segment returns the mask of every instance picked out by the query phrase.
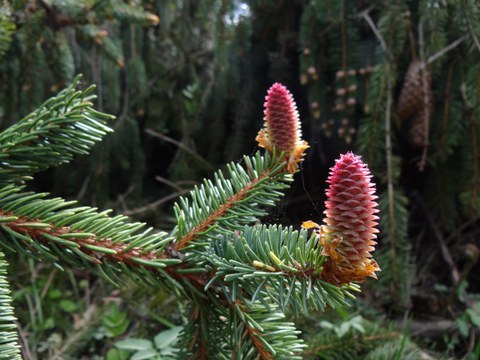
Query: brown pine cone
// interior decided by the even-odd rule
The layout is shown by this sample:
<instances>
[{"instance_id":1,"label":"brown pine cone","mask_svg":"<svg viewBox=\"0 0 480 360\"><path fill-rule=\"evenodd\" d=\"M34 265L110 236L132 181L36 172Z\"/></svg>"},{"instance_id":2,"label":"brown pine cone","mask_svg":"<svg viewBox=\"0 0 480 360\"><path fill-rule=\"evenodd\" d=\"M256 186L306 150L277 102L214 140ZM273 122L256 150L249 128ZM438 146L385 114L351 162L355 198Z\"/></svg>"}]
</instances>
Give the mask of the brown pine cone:
<instances>
[{"instance_id":1,"label":"brown pine cone","mask_svg":"<svg viewBox=\"0 0 480 360\"><path fill-rule=\"evenodd\" d=\"M423 94L420 100L421 102L420 107L414 115L411 121L410 125L409 134L409 138L411 143L414 148L422 148L427 145L428 135L429 134L425 132L430 128L430 121L434 108L432 92L430 86L428 86L427 91L427 102L425 105ZM426 122L428 126L426 129Z\"/></svg>"},{"instance_id":2,"label":"brown pine cone","mask_svg":"<svg viewBox=\"0 0 480 360\"><path fill-rule=\"evenodd\" d=\"M397 103L397 113L400 120L404 121L409 119L416 115L420 111L423 106L424 100L423 91L422 76L421 61L416 60L412 61L406 74L404 81ZM431 82L431 77L427 70L424 68L427 82L427 87L430 88Z\"/></svg>"}]
</instances>

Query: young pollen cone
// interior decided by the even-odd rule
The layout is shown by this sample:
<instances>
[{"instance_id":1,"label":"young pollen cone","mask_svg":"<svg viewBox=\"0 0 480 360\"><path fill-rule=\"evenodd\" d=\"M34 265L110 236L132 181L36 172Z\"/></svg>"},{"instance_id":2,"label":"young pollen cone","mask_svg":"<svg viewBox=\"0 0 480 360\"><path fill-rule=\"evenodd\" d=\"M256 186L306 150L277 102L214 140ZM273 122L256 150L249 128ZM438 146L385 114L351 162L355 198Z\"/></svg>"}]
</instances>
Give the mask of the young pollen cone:
<instances>
[{"instance_id":1,"label":"young pollen cone","mask_svg":"<svg viewBox=\"0 0 480 360\"><path fill-rule=\"evenodd\" d=\"M330 169L330 174L327 181L330 185L326 192L327 197L324 223L322 227L309 220L302 225L305 228L316 228L323 249L323 253L327 258L321 275L324 280L337 285L353 282L363 282L367 276L376 278L375 271L381 271L371 254L375 249L377 229L378 212L375 191L375 185L371 180L372 176L366 164L362 162L360 157L349 152L336 161L335 166Z\"/></svg>"},{"instance_id":2,"label":"young pollen cone","mask_svg":"<svg viewBox=\"0 0 480 360\"><path fill-rule=\"evenodd\" d=\"M264 118L265 122L264 129L260 130L256 138L259 146L263 147L272 152L274 145L277 151L284 152L287 162L287 171L291 173L295 172L299 168L297 164L303 160L304 152L309 146L307 142L301 139L302 134L298 111L295 103L293 97L286 87L279 83L274 83L268 91L265 103Z\"/></svg>"}]
</instances>

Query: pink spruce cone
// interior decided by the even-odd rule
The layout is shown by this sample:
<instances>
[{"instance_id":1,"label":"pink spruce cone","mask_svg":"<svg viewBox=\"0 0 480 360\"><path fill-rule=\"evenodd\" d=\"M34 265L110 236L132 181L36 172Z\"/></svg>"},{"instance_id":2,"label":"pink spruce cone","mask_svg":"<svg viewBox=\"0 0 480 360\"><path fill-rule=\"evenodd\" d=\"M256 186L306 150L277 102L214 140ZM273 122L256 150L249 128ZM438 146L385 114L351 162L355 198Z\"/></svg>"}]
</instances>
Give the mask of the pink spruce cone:
<instances>
[{"instance_id":1,"label":"pink spruce cone","mask_svg":"<svg viewBox=\"0 0 480 360\"><path fill-rule=\"evenodd\" d=\"M366 164L362 162L360 157L349 152L336 161L335 166L331 168L330 175L327 182L331 184L326 192L328 198L325 203L326 207L324 221L325 225L320 227L312 222L305 222L303 227L318 227L321 243L324 247L323 253L327 258L321 275L323 279L331 283L338 285L354 281L361 282L368 276L376 278L375 272L380 270L376 262L372 258L371 252L375 250L378 216L374 215L379 212L376 201L375 184L370 181L372 177Z\"/></svg>"},{"instance_id":2,"label":"pink spruce cone","mask_svg":"<svg viewBox=\"0 0 480 360\"><path fill-rule=\"evenodd\" d=\"M273 145L280 151L285 152L287 163L287 170L292 173L297 169L297 165L302 159L305 150L309 145L301 139L302 133L297 108L292 95L285 86L279 83L274 83L268 91L264 105L265 107L264 113L265 129L261 130L256 138L261 146L272 152Z\"/></svg>"}]
</instances>

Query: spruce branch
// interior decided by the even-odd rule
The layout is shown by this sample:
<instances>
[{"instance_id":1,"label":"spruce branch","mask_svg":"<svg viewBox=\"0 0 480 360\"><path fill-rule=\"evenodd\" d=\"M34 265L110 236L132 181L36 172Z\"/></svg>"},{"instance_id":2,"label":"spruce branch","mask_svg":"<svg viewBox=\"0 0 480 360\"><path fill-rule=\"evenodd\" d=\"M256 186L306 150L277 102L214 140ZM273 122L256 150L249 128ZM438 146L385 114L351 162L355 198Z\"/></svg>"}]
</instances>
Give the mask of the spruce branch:
<instances>
[{"instance_id":1,"label":"spruce branch","mask_svg":"<svg viewBox=\"0 0 480 360\"><path fill-rule=\"evenodd\" d=\"M284 228L275 225L269 226L262 226L246 227L239 234L224 238L214 244L214 253L209 256L210 268L215 269L215 273L205 288L222 286L225 295L230 302L240 301L249 303L257 301L264 303L276 304L283 312L290 310L297 314L306 313L311 309L324 311L327 306L334 307L348 306L346 297L353 297L348 290L359 290L355 285L349 284L339 287L328 283L329 275L323 272L323 265L326 259L322 254L322 247L315 236L308 237L307 230L295 231L291 228Z\"/></svg>"},{"instance_id":2,"label":"spruce branch","mask_svg":"<svg viewBox=\"0 0 480 360\"><path fill-rule=\"evenodd\" d=\"M0 16L0 60L8 50L14 34L16 30L16 25L7 18L3 13L10 9L8 8L8 4L4 5L8 9L0 9Z\"/></svg>"},{"instance_id":3,"label":"spruce branch","mask_svg":"<svg viewBox=\"0 0 480 360\"><path fill-rule=\"evenodd\" d=\"M106 121L113 119L113 116L101 113L93 109L91 101L96 97L92 94L94 85L83 91L75 89L79 85L80 76L77 76L71 85L56 96L46 101L35 111L7 129L0 134L0 184L15 183L20 184L27 180L35 173L71 161L74 155L87 154L91 147L105 136L111 129L105 125Z\"/></svg>"},{"instance_id":4,"label":"spruce branch","mask_svg":"<svg viewBox=\"0 0 480 360\"><path fill-rule=\"evenodd\" d=\"M267 98L266 125L257 138L267 152L244 157L243 164L229 163L225 174L221 170L173 206L178 225L169 233L154 232L141 223L131 223L125 215L109 217L109 211L98 212L96 208L80 207L59 198L50 198L44 193L23 192L23 186L10 181L13 171L5 172L6 184L0 188L0 242L5 248L38 258L93 270L117 286L121 281L120 276L125 275L144 285L153 286L165 285L190 302L193 320L184 327L181 355L199 359L214 358L257 359L294 359L304 347L292 323L284 322L284 311L292 309L295 314L331 307L347 306L347 297L353 298L349 291L360 289L351 281L363 281L364 277L346 278L341 282L326 264L335 253L324 237L278 226L250 226L266 214L266 209L275 205L289 186L308 145L301 138L300 123L293 98L283 86L275 84ZM25 177L40 169L68 161L75 154L85 152L110 129L104 125L107 115L95 113L91 108L89 92L75 91L73 86L45 104L42 108L0 136L4 141L4 157L30 165L23 168ZM363 169L360 174L350 173L356 180L342 175L342 181L356 181L358 189L347 202L340 201L339 206L355 206L347 212L355 215L360 236L347 238L347 232L342 233L353 271L372 276L370 253L373 249L374 228L373 186L368 182L370 175ZM27 153L32 144L43 150L31 162L24 157L15 158L10 154ZM359 164L354 161L340 171L349 172ZM55 155L62 151L68 154L55 160ZM358 199L360 206L351 205ZM358 259L350 253L357 251Z\"/></svg>"},{"instance_id":5,"label":"spruce branch","mask_svg":"<svg viewBox=\"0 0 480 360\"><path fill-rule=\"evenodd\" d=\"M301 359L300 353L306 346L301 339L297 338L300 331L296 330L293 323L284 321L285 314L278 312L271 312L263 303L256 303L252 304L248 307L238 300L231 304L230 327L233 336L232 340L234 345L231 358L240 359L260 359L264 360L279 359Z\"/></svg>"},{"instance_id":6,"label":"spruce branch","mask_svg":"<svg viewBox=\"0 0 480 360\"><path fill-rule=\"evenodd\" d=\"M228 233L240 229L246 224L252 224L267 213L265 208L273 206L283 195L282 191L288 187L290 182L293 181L292 175L284 171L285 164L280 156L265 154L263 157L259 151L254 157L244 157L245 166L233 163L227 164L228 178L220 171L215 174L214 181L207 180L199 187L195 187L191 192L189 198L181 198L174 208L178 223L171 236L177 238L173 245L175 251L185 250L192 246L197 246L203 238L213 238L215 235Z\"/></svg>"},{"instance_id":7,"label":"spruce branch","mask_svg":"<svg viewBox=\"0 0 480 360\"><path fill-rule=\"evenodd\" d=\"M122 22L131 23L136 23L146 25L157 25L160 21L158 16L154 14L144 10L142 7L129 5L129 4L122 1L113 1L108 7L109 12L112 12L112 15L117 19Z\"/></svg>"},{"instance_id":8,"label":"spruce branch","mask_svg":"<svg viewBox=\"0 0 480 360\"><path fill-rule=\"evenodd\" d=\"M6 272L7 263L4 258L4 254L0 251L0 359L6 359L19 360L21 359L20 350L18 343L17 326L15 324L16 319L13 313L13 308L11 305L12 299L10 294L9 285L6 276Z\"/></svg>"},{"instance_id":9,"label":"spruce branch","mask_svg":"<svg viewBox=\"0 0 480 360\"><path fill-rule=\"evenodd\" d=\"M214 298L211 303L206 299L197 298L186 313L190 320L184 326L180 339L179 358L185 358L203 360L213 358L221 360L226 360L230 359L230 343L228 337L228 333L226 330L228 315L228 307L220 306Z\"/></svg>"},{"instance_id":10,"label":"spruce branch","mask_svg":"<svg viewBox=\"0 0 480 360\"><path fill-rule=\"evenodd\" d=\"M117 284L119 274L124 273L137 280L142 279L147 283L155 285L162 276L174 285L177 283L163 269L170 265L182 263L179 259L168 259L163 252L171 240L165 232L153 233L151 228L144 229L144 223L129 223L127 217L121 215L113 217L108 216L110 211L97 212L95 208L85 207L72 207L76 202L67 202L60 198L46 199L46 193L20 192L21 188L8 185L0 190L0 243L7 249L24 252L29 255L60 263L87 268L100 273L112 283Z\"/></svg>"},{"instance_id":11,"label":"spruce branch","mask_svg":"<svg viewBox=\"0 0 480 360\"><path fill-rule=\"evenodd\" d=\"M55 6L44 0L39 0L38 2L40 6L44 9L45 13L46 20L46 24L51 27L55 30L58 30L65 27L73 26L79 24L86 23L86 19L79 19L63 13Z\"/></svg>"}]
</instances>

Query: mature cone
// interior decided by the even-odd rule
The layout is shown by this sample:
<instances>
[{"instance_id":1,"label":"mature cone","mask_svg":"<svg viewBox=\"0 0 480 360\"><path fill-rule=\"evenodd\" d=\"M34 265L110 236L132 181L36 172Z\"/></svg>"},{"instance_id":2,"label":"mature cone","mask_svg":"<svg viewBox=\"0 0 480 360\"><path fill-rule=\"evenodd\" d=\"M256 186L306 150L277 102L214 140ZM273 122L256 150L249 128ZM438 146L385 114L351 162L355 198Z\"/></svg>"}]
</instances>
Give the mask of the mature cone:
<instances>
[{"instance_id":1,"label":"mature cone","mask_svg":"<svg viewBox=\"0 0 480 360\"><path fill-rule=\"evenodd\" d=\"M287 89L287 88L279 83L274 83L268 91L266 98L264 114L265 128L260 130L256 139L261 147L263 147L272 152L274 145L278 151L284 151L287 162L287 170L292 173L297 169L297 165L302 159L305 150L309 145L301 139L302 134L300 125L299 116L293 97Z\"/></svg>"},{"instance_id":2,"label":"mature cone","mask_svg":"<svg viewBox=\"0 0 480 360\"><path fill-rule=\"evenodd\" d=\"M422 78L422 70L421 66L422 62L416 60L412 61L406 74L404 81L397 103L397 112L399 119L403 121L412 118L424 105L424 96ZM430 88L431 82L431 77L427 70L424 68L428 88Z\"/></svg>"},{"instance_id":3,"label":"mature cone","mask_svg":"<svg viewBox=\"0 0 480 360\"><path fill-rule=\"evenodd\" d=\"M380 270L377 264L372 258L371 252L375 250L377 228L378 212L375 191L375 185L371 181L371 176L367 166L362 162L360 157L350 152L339 158L331 169L328 181L330 185L326 192L327 196L324 226L319 226L311 222L304 223L304 227L317 227L321 243L324 247L323 253L327 258L321 275L323 279L331 283L338 285L355 281L363 281L368 276L376 278L375 272Z\"/></svg>"},{"instance_id":4,"label":"mature cone","mask_svg":"<svg viewBox=\"0 0 480 360\"><path fill-rule=\"evenodd\" d=\"M409 136L409 140L413 147L418 148L422 148L427 145L428 139L428 130L430 127L430 121L434 108L432 91L430 86L428 86L426 99L422 98L422 105L414 116L410 123Z\"/></svg>"}]
</instances>

